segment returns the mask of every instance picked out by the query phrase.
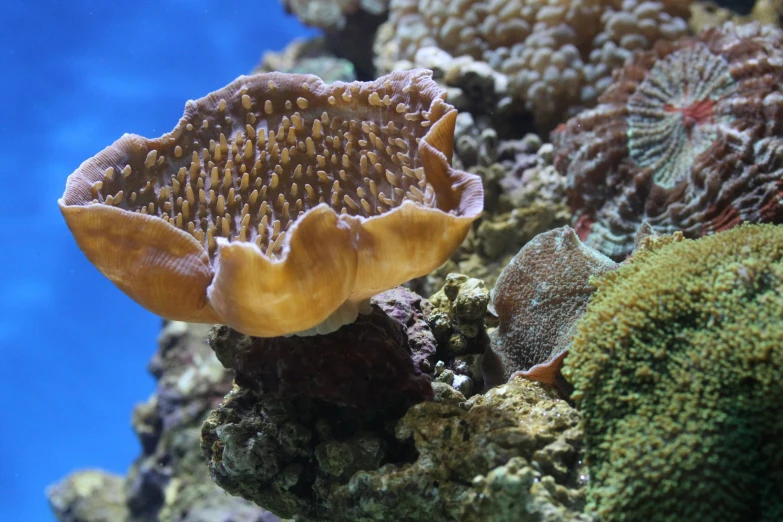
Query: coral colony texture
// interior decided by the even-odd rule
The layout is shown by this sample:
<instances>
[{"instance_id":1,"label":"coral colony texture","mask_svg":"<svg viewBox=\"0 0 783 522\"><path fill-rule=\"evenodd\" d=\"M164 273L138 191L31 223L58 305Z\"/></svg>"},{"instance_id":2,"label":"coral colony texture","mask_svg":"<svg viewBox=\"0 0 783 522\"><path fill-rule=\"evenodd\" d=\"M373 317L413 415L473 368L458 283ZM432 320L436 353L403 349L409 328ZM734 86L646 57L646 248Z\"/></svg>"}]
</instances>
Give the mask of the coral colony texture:
<instances>
[{"instance_id":1,"label":"coral colony texture","mask_svg":"<svg viewBox=\"0 0 783 522\"><path fill-rule=\"evenodd\" d=\"M554 522L783 521L783 386L783 225L783 106L783 31L770 25L709 24L762 16L777 23L781 2L763 0L748 17L698 4L693 25L708 27L697 34L687 27L689 0L280 0L285 8L324 35L264 56L254 73L187 105L174 130L154 140L128 134L83 164L69 177L59 206L81 250L109 279L144 307L167 319L151 369L158 381L156 394L133 412L142 452L126 478L91 469L74 473L47 491L59 521L272 522L281 517L302 522Z\"/></svg>"},{"instance_id":2,"label":"coral colony texture","mask_svg":"<svg viewBox=\"0 0 783 522\"><path fill-rule=\"evenodd\" d=\"M618 260L632 252L634 234L644 220L659 234L680 231L691 239L730 228L742 222L779 222L783 216L783 207L780 203L783 150L783 33L775 28L757 25L737 26L729 23L721 27L708 29L697 37L658 44L653 51L637 54L602 97L600 106L580 114L552 134L558 150L554 164L566 178L577 231L586 244Z\"/></svg>"},{"instance_id":3,"label":"coral colony texture","mask_svg":"<svg viewBox=\"0 0 783 522\"><path fill-rule=\"evenodd\" d=\"M650 49L658 40L675 40L687 35L688 0L641 1L631 0L551 0L543 2L527 0L390 0L389 21L380 27L376 39L376 67L381 72L408 67L417 60L416 53L425 48L437 48L455 57L465 56L485 62L507 78L510 103L521 102L526 112L532 113L539 127L550 128L580 108L593 105L597 97L610 83L612 71L622 66L635 50Z\"/></svg>"},{"instance_id":4,"label":"coral colony texture","mask_svg":"<svg viewBox=\"0 0 783 522\"><path fill-rule=\"evenodd\" d=\"M173 131L155 140L127 134L83 165L69 177L60 207L76 240L89 259L122 290L149 310L166 318L194 322L223 323L249 335L269 337L303 331L328 332L354 320L372 295L426 273L443 263L463 239L482 208L483 196L480 178L450 167L456 110L444 101L445 94L424 69L392 73L373 82L327 85L315 76L273 73L242 77L206 97L187 104L185 114Z\"/></svg>"},{"instance_id":5,"label":"coral colony texture","mask_svg":"<svg viewBox=\"0 0 783 522\"><path fill-rule=\"evenodd\" d=\"M783 227L768 225L745 225L698 240L683 240L682 235L650 241L625 264L597 280L597 290L575 335L563 372L576 388L572 396L583 413L587 464L590 470L589 502L602 520L701 520L705 521L746 520L771 521L783 518L783 386L780 379L783 362Z\"/></svg>"}]
</instances>

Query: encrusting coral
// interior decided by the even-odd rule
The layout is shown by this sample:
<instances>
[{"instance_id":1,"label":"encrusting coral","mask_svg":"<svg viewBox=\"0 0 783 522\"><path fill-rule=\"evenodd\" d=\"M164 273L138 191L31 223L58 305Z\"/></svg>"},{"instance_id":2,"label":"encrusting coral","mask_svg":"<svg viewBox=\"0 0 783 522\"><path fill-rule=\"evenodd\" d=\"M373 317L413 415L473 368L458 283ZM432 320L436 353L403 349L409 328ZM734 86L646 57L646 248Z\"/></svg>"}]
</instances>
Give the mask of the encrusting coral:
<instances>
[{"instance_id":1,"label":"encrusting coral","mask_svg":"<svg viewBox=\"0 0 783 522\"><path fill-rule=\"evenodd\" d=\"M598 95L608 86L613 71L621 66L637 50L649 49L657 40L674 40L687 35L688 0L639 1L635 0L411 0L390 0L389 20L379 28L376 39L376 67L381 73L416 63L416 52L432 45L456 57L466 55L485 62L508 78L510 100L502 101L501 106L521 102L525 110L533 114L539 128L551 128L582 107L593 105Z\"/></svg>"},{"instance_id":2,"label":"encrusting coral","mask_svg":"<svg viewBox=\"0 0 783 522\"><path fill-rule=\"evenodd\" d=\"M242 77L206 97L186 105L185 114L173 131L154 140L128 134L78 168L69 178L59 206L77 242L89 259L122 290L153 313L177 320L226 324L248 335L271 337L305 331L323 333L353 321L372 295L429 272L444 262L460 243L483 208L483 194L479 177L451 168L456 110L444 101L445 93L432 80L429 70L396 72L371 82L325 84L316 76L276 73Z\"/></svg>"},{"instance_id":3,"label":"encrusting coral","mask_svg":"<svg viewBox=\"0 0 783 522\"><path fill-rule=\"evenodd\" d=\"M615 268L616 264L605 256L581 243L571 227L562 227L539 235L525 245L502 271L491 294L493 308L500 324L491 337L491 344L482 361L485 383L491 386L506 382L513 374L550 384L556 384L559 371L570 344L577 322L584 312L594 289L589 283L590 277L600 275Z\"/></svg>"},{"instance_id":4,"label":"encrusting coral","mask_svg":"<svg viewBox=\"0 0 783 522\"><path fill-rule=\"evenodd\" d=\"M613 258L620 260L632 251L634 234L644 220L659 234L680 230L691 239L729 228L743 222L777 222L783 219L783 206L779 203L783 184L783 32L776 28L754 24L739 26L728 23L719 28L709 28L698 36L673 43L661 42L650 52L637 54L601 98L601 105L572 119L552 134L557 150L555 166L566 177L577 233L586 243Z\"/></svg>"},{"instance_id":5,"label":"encrusting coral","mask_svg":"<svg viewBox=\"0 0 783 522\"><path fill-rule=\"evenodd\" d=\"M589 507L604 521L657 521L684 520L715 521L736 520L777 521L783 519L783 394L783 227L772 225L745 225L697 240L684 240L681 234L644 239L640 250L617 269L595 280L597 288L578 327L562 373L575 386L572 396L583 415L587 464L590 470Z\"/></svg>"}]
</instances>

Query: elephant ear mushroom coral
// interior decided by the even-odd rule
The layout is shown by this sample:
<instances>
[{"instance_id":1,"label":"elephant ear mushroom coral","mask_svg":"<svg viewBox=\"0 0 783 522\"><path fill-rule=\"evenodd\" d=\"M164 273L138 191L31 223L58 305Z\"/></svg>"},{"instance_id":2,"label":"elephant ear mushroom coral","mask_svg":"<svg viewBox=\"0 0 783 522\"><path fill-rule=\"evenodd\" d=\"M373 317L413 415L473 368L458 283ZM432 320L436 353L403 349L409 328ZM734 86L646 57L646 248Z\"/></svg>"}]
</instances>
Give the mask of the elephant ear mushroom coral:
<instances>
[{"instance_id":1,"label":"elephant ear mushroom coral","mask_svg":"<svg viewBox=\"0 0 783 522\"><path fill-rule=\"evenodd\" d=\"M577 322L586 309L587 303L594 289L589 283L590 276L602 274L616 267L615 263L605 256L581 243L571 227L562 227L539 235L524 246L502 271L491 294L492 305L499 319L499 326L492 336L491 345L482 362L485 383L490 386L502 384L514 375L550 384L559 384L557 378Z\"/></svg>"},{"instance_id":2,"label":"elephant ear mushroom coral","mask_svg":"<svg viewBox=\"0 0 783 522\"><path fill-rule=\"evenodd\" d=\"M652 51L636 54L601 97L599 106L574 117L551 135L557 149L555 167L566 177L578 235L590 246L617 260L632 253L634 232L645 219L658 234L682 231L686 237L695 238L733 227L742 222L782 222L783 208L780 201L783 184L783 34L778 28L753 24L740 26L730 23L708 29L696 37L658 43Z\"/></svg>"},{"instance_id":3,"label":"elephant ear mushroom coral","mask_svg":"<svg viewBox=\"0 0 783 522\"><path fill-rule=\"evenodd\" d=\"M206 97L186 104L184 115L172 132L152 140L128 134L80 166L69 178L59 206L81 250L108 278L146 309L170 319L226 324L247 335L269 337L302 332L323 334L353 321L372 295L429 272L444 262L460 243L483 208L483 193L479 177L451 168L456 110L445 101L445 92L434 83L428 69L396 72L374 81L326 84L313 75L270 73L242 77Z\"/></svg>"}]
</instances>

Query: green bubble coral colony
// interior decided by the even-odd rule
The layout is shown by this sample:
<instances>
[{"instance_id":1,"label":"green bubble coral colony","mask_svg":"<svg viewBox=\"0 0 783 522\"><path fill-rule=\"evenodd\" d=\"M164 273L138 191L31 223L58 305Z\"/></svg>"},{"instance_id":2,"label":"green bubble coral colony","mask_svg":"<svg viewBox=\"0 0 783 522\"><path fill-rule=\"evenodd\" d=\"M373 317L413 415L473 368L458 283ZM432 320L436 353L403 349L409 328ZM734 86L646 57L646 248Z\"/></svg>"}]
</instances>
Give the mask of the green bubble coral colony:
<instances>
[{"instance_id":1,"label":"green bubble coral colony","mask_svg":"<svg viewBox=\"0 0 783 522\"><path fill-rule=\"evenodd\" d=\"M596 280L597 289L579 326L562 373L575 385L574 399L583 412L587 463L590 471L589 506L605 521L783 521L783 251L783 226L746 225L695 241L676 236L652 240L626 264Z\"/></svg>"}]
</instances>

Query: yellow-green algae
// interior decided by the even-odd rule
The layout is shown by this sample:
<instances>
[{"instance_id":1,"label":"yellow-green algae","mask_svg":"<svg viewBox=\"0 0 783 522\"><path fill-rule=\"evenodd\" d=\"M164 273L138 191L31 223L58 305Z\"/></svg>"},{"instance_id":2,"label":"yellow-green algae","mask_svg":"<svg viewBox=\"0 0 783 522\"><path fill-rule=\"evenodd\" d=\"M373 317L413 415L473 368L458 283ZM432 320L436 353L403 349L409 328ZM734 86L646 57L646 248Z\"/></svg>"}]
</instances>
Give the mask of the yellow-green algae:
<instances>
[{"instance_id":1,"label":"yellow-green algae","mask_svg":"<svg viewBox=\"0 0 783 522\"><path fill-rule=\"evenodd\" d=\"M783 383L783 226L746 225L694 241L677 236L653 239L620 268L594 281L597 289L579 326L562 373L576 386L573 397L583 414L587 464L591 473L587 505L605 521L762 521L783 520Z\"/></svg>"}]
</instances>

